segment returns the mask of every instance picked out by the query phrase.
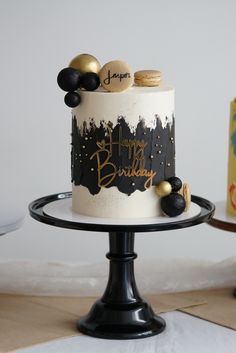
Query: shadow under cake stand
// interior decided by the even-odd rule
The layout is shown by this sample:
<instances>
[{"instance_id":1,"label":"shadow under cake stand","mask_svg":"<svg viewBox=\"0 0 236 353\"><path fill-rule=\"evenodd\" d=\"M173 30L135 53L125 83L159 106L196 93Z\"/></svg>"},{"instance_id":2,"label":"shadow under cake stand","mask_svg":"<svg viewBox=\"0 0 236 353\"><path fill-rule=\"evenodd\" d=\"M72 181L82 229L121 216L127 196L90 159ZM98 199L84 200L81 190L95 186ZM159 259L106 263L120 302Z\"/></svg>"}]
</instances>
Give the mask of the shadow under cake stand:
<instances>
[{"instance_id":1,"label":"shadow under cake stand","mask_svg":"<svg viewBox=\"0 0 236 353\"><path fill-rule=\"evenodd\" d=\"M1 214L0 223L0 236L2 236L10 232L11 232L15 231L21 227L24 221L25 215L22 211L18 209L13 206L7 204L3 204L1 205L0 206L0 216Z\"/></svg>"},{"instance_id":2,"label":"shadow under cake stand","mask_svg":"<svg viewBox=\"0 0 236 353\"><path fill-rule=\"evenodd\" d=\"M134 251L134 240L135 232L153 232L185 228L197 225L201 223L209 221L214 212L214 205L207 200L197 196L192 196L192 203L189 211L176 218L160 217L156 218L130 219L93 218L80 215L71 211L71 192L66 192L40 198L32 202L29 206L30 215L38 221L54 226L72 229L101 232L109 232L109 252L105 255L110 261L110 266L108 282L104 293L102 297L94 303L87 315L80 318L77 324L78 330L88 335L101 338L112 339L128 339L143 338L161 333L165 328L165 321L160 317L155 314L151 307L140 295L136 285L134 274L134 259L138 256Z\"/></svg>"}]
</instances>

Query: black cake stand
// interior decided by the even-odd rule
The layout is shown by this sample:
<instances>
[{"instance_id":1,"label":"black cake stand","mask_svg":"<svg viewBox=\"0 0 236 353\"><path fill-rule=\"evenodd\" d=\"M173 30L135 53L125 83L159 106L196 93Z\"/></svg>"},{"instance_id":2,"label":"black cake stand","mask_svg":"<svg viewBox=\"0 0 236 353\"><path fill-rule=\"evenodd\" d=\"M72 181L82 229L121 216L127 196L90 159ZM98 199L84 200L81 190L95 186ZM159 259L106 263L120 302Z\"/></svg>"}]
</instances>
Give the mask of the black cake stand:
<instances>
[{"instance_id":1,"label":"black cake stand","mask_svg":"<svg viewBox=\"0 0 236 353\"><path fill-rule=\"evenodd\" d=\"M64 217L60 207L63 203L71 201L71 192L67 192L43 197L32 202L29 206L30 215L38 221L54 226L72 229L89 231L104 232L109 232L109 252L105 255L110 261L110 268L107 286L102 297L94 303L88 314L80 319L77 324L78 330L88 335L101 338L112 339L130 339L143 338L161 333L165 328L165 321L160 317L155 314L151 307L140 295L136 285L134 274L134 259L138 256L134 251L134 240L135 232L149 232L179 229L194 226L204 222L208 222L214 213L215 206L207 200L197 196L192 196L192 205L198 208L198 212L192 217L181 219L181 216L175 219L167 218L162 223L158 222L158 218L152 222L147 218L144 223L135 220L136 224L125 221L119 225L118 219L115 224L110 222L105 223L99 218L94 218L92 223L88 216L86 221L81 221L71 219ZM47 207L56 204L52 213Z\"/></svg>"}]
</instances>

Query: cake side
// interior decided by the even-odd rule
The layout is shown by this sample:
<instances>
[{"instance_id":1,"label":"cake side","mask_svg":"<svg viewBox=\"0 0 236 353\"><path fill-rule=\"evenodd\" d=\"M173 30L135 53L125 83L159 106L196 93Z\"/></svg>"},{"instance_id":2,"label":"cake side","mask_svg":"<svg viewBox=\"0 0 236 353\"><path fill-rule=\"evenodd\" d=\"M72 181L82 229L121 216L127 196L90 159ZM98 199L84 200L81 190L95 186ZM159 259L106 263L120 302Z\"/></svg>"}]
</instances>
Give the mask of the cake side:
<instances>
[{"instance_id":1,"label":"cake side","mask_svg":"<svg viewBox=\"0 0 236 353\"><path fill-rule=\"evenodd\" d=\"M94 92L81 91L81 104L72 110L72 181L73 185L72 192L72 206L73 210L82 214L91 216L128 218L141 217L153 217L161 214L159 204L154 185L175 175L174 107L174 89L166 87L134 87L122 93L108 93L101 89Z\"/></svg>"},{"instance_id":2,"label":"cake side","mask_svg":"<svg viewBox=\"0 0 236 353\"><path fill-rule=\"evenodd\" d=\"M169 122L171 122L174 114L174 88L165 86L153 87L143 87L133 86L124 92L107 92L101 86L95 91L80 90L81 101L80 105L72 109L72 115L77 117L79 126L83 121L90 122L91 118L98 127L101 121L111 121L112 123L116 123L119 116L127 117L130 127L137 125L138 118L144 118L146 126L151 128L155 126L156 114L158 116L164 127Z\"/></svg>"},{"instance_id":3,"label":"cake side","mask_svg":"<svg viewBox=\"0 0 236 353\"><path fill-rule=\"evenodd\" d=\"M120 192L116 187L108 188L103 188L99 194L95 195L91 195L88 189L82 186L75 186L73 183L72 188L72 209L76 212L88 216L107 218L138 218L155 217L163 214L160 208L159 199L156 193L154 185L144 192L136 191L130 196Z\"/></svg>"}]
</instances>

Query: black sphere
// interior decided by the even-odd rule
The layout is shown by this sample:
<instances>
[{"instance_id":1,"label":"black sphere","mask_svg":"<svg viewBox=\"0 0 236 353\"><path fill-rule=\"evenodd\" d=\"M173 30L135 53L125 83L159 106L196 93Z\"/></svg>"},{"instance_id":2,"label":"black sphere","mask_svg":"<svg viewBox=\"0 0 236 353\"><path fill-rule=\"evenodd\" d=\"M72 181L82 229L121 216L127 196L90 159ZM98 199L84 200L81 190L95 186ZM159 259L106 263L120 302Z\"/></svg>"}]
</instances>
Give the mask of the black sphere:
<instances>
[{"instance_id":1,"label":"black sphere","mask_svg":"<svg viewBox=\"0 0 236 353\"><path fill-rule=\"evenodd\" d=\"M184 209L185 211L186 204L185 200L182 195L175 193L168 194L170 195L161 198L161 208L164 213L170 217L175 217L183 213Z\"/></svg>"},{"instance_id":2,"label":"black sphere","mask_svg":"<svg viewBox=\"0 0 236 353\"><path fill-rule=\"evenodd\" d=\"M79 94L75 92L69 92L65 95L64 100L65 104L70 107L73 108L79 105L81 101L81 98Z\"/></svg>"},{"instance_id":3,"label":"black sphere","mask_svg":"<svg viewBox=\"0 0 236 353\"><path fill-rule=\"evenodd\" d=\"M57 77L57 82L60 88L65 91L68 92L72 92L79 88L81 75L79 71L75 69L71 68L67 67L69 68L65 68L60 71Z\"/></svg>"},{"instance_id":4,"label":"black sphere","mask_svg":"<svg viewBox=\"0 0 236 353\"><path fill-rule=\"evenodd\" d=\"M174 177L170 177L170 178L166 180L171 184L172 188L172 192L176 192L180 190L182 186L182 182L178 177L172 176Z\"/></svg>"},{"instance_id":5,"label":"black sphere","mask_svg":"<svg viewBox=\"0 0 236 353\"><path fill-rule=\"evenodd\" d=\"M90 72L88 72L84 74L81 79L81 84L84 89L89 91L93 91L97 89L98 88L100 84L100 80L98 75L96 73Z\"/></svg>"}]
</instances>

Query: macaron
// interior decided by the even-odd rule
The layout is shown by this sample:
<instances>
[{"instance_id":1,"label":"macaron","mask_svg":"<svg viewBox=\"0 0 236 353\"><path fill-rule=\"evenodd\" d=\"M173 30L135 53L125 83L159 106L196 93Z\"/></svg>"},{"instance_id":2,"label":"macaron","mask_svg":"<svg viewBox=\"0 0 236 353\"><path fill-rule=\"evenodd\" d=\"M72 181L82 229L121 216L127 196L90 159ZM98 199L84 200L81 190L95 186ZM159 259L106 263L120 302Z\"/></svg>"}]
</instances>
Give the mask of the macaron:
<instances>
[{"instance_id":1,"label":"macaron","mask_svg":"<svg viewBox=\"0 0 236 353\"><path fill-rule=\"evenodd\" d=\"M134 73L134 81L136 85L141 86L152 87L159 86L161 82L161 72L156 70L141 70Z\"/></svg>"},{"instance_id":2,"label":"macaron","mask_svg":"<svg viewBox=\"0 0 236 353\"><path fill-rule=\"evenodd\" d=\"M133 73L131 68L126 62L119 60L115 60L107 63L102 67L99 73L100 82L104 89L110 92L121 92L126 90L133 85Z\"/></svg>"},{"instance_id":3,"label":"macaron","mask_svg":"<svg viewBox=\"0 0 236 353\"><path fill-rule=\"evenodd\" d=\"M191 204L191 192L188 184L186 183L184 183L178 193L182 195L184 197L186 204L185 210L184 210L186 213L189 209Z\"/></svg>"}]
</instances>

